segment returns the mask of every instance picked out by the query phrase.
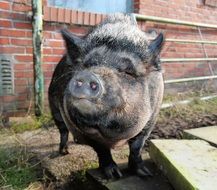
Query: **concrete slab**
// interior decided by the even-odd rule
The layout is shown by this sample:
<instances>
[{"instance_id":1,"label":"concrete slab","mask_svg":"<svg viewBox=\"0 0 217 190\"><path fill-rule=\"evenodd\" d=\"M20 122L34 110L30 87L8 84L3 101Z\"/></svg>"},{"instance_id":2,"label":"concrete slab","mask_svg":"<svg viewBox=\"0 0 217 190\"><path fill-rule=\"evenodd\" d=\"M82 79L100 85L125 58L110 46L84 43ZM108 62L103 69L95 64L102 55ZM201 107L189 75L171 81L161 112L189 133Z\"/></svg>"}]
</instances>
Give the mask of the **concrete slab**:
<instances>
[{"instance_id":1,"label":"concrete slab","mask_svg":"<svg viewBox=\"0 0 217 190\"><path fill-rule=\"evenodd\" d=\"M217 149L206 142L201 140L152 140L150 147L150 155L151 157L163 171L169 180L176 190L212 190L216 189L217 185Z\"/></svg>"},{"instance_id":2,"label":"concrete slab","mask_svg":"<svg viewBox=\"0 0 217 190\"><path fill-rule=\"evenodd\" d=\"M93 186L95 186L95 189L102 190L146 190L144 189L151 190L173 190L172 186L169 183L165 176L163 176L161 172L157 169L155 164L146 156L146 160L145 161L146 165L149 169L154 175L153 177L145 178L141 178L132 174L131 176L127 170L127 165L126 163L119 165L123 175L123 178L115 180L105 180L101 173L98 169L88 170L86 175L87 175L88 180L92 182Z\"/></svg>"},{"instance_id":3,"label":"concrete slab","mask_svg":"<svg viewBox=\"0 0 217 190\"><path fill-rule=\"evenodd\" d=\"M205 127L192 129L186 130L185 129L183 137L189 139L200 139L204 140L208 142L212 145L216 147L217 147L217 126L212 126L208 127Z\"/></svg>"}]
</instances>

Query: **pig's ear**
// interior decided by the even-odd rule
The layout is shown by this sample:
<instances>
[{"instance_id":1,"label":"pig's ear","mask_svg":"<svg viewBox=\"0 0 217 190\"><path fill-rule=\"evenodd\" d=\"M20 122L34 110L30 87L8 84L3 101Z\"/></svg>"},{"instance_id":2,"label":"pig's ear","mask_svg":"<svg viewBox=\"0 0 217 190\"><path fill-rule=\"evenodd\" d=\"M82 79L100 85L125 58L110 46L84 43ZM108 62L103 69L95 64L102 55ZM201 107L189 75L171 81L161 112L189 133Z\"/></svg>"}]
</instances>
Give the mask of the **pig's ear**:
<instances>
[{"instance_id":1,"label":"pig's ear","mask_svg":"<svg viewBox=\"0 0 217 190\"><path fill-rule=\"evenodd\" d=\"M147 55L148 59L148 62L153 65L158 69L160 69L159 56L160 53L163 45L164 43L164 35L161 33L149 44L148 49Z\"/></svg>"},{"instance_id":2,"label":"pig's ear","mask_svg":"<svg viewBox=\"0 0 217 190\"><path fill-rule=\"evenodd\" d=\"M82 53L81 45L83 42L84 41L80 38L76 36L70 32L66 29L62 29L61 32L63 38L65 42L68 56L70 57L71 61L73 61L80 57Z\"/></svg>"}]
</instances>

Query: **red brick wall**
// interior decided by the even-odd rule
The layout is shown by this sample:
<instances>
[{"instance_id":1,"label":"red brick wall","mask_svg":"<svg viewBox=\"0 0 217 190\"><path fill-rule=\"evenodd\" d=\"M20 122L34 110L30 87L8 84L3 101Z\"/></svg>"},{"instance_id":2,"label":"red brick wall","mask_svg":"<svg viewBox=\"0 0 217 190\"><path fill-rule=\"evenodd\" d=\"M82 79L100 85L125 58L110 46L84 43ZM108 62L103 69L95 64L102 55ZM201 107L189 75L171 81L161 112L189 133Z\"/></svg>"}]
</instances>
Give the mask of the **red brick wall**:
<instances>
[{"instance_id":1,"label":"red brick wall","mask_svg":"<svg viewBox=\"0 0 217 190\"><path fill-rule=\"evenodd\" d=\"M1 1L0 4L0 54L5 54L9 56L12 56L13 60L14 70L15 94L10 96L10 95L4 97L0 96L0 111L7 112L12 112L18 110L25 113L29 105L29 103L32 99L32 86L33 82L32 57L31 53L32 45L32 41L31 37L32 35L30 19L28 17L27 12L32 8L29 6L24 6L21 1Z\"/></svg>"},{"instance_id":2,"label":"red brick wall","mask_svg":"<svg viewBox=\"0 0 217 190\"><path fill-rule=\"evenodd\" d=\"M141 14L156 16L170 18L182 20L192 21L196 22L213 24L217 24L217 7L210 6L206 5L206 2L204 5L199 2L202 0L194 0L190 1L186 0L174 0L176 1L168 0L136 0L136 2L139 2L136 11Z\"/></svg>"},{"instance_id":3,"label":"red brick wall","mask_svg":"<svg viewBox=\"0 0 217 190\"><path fill-rule=\"evenodd\" d=\"M178 0L174 1L170 0L136 0L136 7L135 11L140 14L151 16L161 17L180 20L200 23L215 24L217 25L217 7L209 6L200 3L200 0L189 1L183 0ZM180 39L203 40L217 41L217 29L213 29L201 28L202 38L200 35L198 28L194 27L182 26L167 24L161 24L150 22L141 23L141 26L145 31L151 28L156 29L163 32L167 38ZM197 58L206 57L207 52L208 57L217 57L217 48L213 45L209 45L205 44L204 47L200 44L183 44L172 42L167 42L163 50L162 57L165 58ZM188 77L207 75L210 75L210 71L207 62L184 62L182 63L178 62L176 63L164 63L165 75L165 79ZM217 74L216 63L210 61L210 63L216 75Z\"/></svg>"},{"instance_id":4,"label":"red brick wall","mask_svg":"<svg viewBox=\"0 0 217 190\"><path fill-rule=\"evenodd\" d=\"M15 89L15 94L6 96L0 96L0 111L12 115L22 115L33 109L33 74L32 51L31 7L31 0L4 0L0 2L0 54L6 54L13 57ZM86 34L89 28L102 20L106 15L81 12L74 10L59 9L52 7L46 7L46 0L44 1L43 52L43 68L45 83L45 101L47 104L47 91L54 68L64 53L64 44L58 30L66 25L74 33L78 35L82 35ZM175 1L169 0L134 0L134 12L142 14L176 19L190 21L210 23L217 24L217 8L199 5L197 0L193 1L179 0ZM166 79L206 75L210 75L207 63L199 63L192 62L190 63L164 63L165 77ZM138 22L139 26L144 30L153 29L164 32L167 38L188 39L201 39L197 29L190 27L178 26L166 24L160 24L148 22ZM178 57L182 58L191 57L204 57L205 53L201 45L190 44L179 44L172 42L165 43L165 46L162 55L163 58L173 58ZM204 40L217 40L216 30L208 29L202 29L202 32ZM217 53L217 47L210 45L204 45L209 57L216 57ZM215 71L217 70L216 64L212 64Z\"/></svg>"}]
</instances>

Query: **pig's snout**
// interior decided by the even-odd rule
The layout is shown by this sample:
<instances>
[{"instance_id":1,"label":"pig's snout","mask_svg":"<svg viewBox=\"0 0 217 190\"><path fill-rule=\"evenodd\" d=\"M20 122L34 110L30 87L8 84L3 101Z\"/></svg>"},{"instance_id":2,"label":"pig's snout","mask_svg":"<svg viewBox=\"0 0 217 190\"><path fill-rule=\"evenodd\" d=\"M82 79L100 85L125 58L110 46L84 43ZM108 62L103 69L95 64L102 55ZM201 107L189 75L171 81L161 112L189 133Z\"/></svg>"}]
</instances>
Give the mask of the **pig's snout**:
<instances>
[{"instance_id":1,"label":"pig's snout","mask_svg":"<svg viewBox=\"0 0 217 190\"><path fill-rule=\"evenodd\" d=\"M100 79L93 73L87 71L83 71L78 73L71 79L71 80L69 84L69 90L71 94L74 98L82 99L86 99L99 98L103 91L103 87Z\"/></svg>"}]
</instances>

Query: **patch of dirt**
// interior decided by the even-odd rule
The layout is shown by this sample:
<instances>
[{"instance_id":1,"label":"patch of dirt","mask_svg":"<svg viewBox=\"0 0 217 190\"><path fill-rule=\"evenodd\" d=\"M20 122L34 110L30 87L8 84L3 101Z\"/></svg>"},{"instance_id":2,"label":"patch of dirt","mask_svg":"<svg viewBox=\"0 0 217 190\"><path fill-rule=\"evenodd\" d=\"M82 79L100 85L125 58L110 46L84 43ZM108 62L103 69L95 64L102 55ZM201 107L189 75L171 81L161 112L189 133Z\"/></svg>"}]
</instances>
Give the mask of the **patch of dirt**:
<instances>
[{"instance_id":1,"label":"patch of dirt","mask_svg":"<svg viewBox=\"0 0 217 190\"><path fill-rule=\"evenodd\" d=\"M56 127L52 127L54 128L44 129L44 128L32 131L27 131L23 133L19 134L12 134L7 131L0 133L0 148L2 147L6 148L7 147L11 149L11 147L16 148L24 147L30 154L34 154L38 162L44 171L43 177L46 182L47 189L57 189L59 190L64 189L68 189L69 186L74 186L76 190L75 186L85 185L80 182L85 181L85 170L92 168L98 168L98 161L97 156L93 149L90 146L80 145L73 142L73 138L70 134L69 143L69 150L70 154L64 156L60 156L58 152L59 142L59 132ZM122 161L128 157L128 145L112 151L115 160L118 162ZM78 180L80 184L78 185Z\"/></svg>"},{"instance_id":2,"label":"patch of dirt","mask_svg":"<svg viewBox=\"0 0 217 190\"><path fill-rule=\"evenodd\" d=\"M216 114L213 114L215 113L209 115L206 113L196 113L192 114L188 117L185 115L183 115L181 114L175 117L169 117L168 119L160 120L157 122L155 128L152 132L150 136L150 139L154 139L163 138L167 139L171 138L175 138L179 139L182 138L183 130L194 128L204 127L217 125L217 107L216 110Z\"/></svg>"}]
</instances>

